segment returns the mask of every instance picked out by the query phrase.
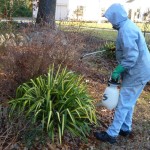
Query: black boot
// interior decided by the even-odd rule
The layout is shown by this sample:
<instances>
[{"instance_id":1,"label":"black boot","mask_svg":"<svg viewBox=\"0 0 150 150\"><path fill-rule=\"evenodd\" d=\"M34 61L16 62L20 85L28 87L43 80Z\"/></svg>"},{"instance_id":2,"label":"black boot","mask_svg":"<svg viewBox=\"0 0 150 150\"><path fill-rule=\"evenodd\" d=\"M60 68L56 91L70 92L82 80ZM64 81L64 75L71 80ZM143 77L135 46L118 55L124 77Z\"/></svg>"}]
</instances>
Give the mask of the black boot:
<instances>
[{"instance_id":1,"label":"black boot","mask_svg":"<svg viewBox=\"0 0 150 150\"><path fill-rule=\"evenodd\" d=\"M99 140L103 141L104 142L108 142L112 144L116 143L117 142L116 138L111 136L107 134L108 133L103 131L101 132L94 132L94 136Z\"/></svg>"},{"instance_id":2,"label":"black boot","mask_svg":"<svg viewBox=\"0 0 150 150\"><path fill-rule=\"evenodd\" d=\"M131 131L126 131L120 130L119 135L126 137L130 135L131 133Z\"/></svg>"}]
</instances>

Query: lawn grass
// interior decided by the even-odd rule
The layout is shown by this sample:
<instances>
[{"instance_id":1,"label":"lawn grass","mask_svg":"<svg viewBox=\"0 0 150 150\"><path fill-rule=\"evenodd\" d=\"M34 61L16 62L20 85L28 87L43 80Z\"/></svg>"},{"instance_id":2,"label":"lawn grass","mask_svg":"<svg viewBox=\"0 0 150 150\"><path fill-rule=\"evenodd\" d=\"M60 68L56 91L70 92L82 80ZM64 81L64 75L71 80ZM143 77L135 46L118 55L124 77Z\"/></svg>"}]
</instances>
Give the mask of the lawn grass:
<instances>
[{"instance_id":1,"label":"lawn grass","mask_svg":"<svg viewBox=\"0 0 150 150\"><path fill-rule=\"evenodd\" d=\"M115 41L117 36L117 31L113 30L101 29L96 29L98 28L94 29L82 29L82 32L87 33L89 33L93 36L106 40L111 41Z\"/></svg>"},{"instance_id":2,"label":"lawn grass","mask_svg":"<svg viewBox=\"0 0 150 150\"><path fill-rule=\"evenodd\" d=\"M85 22L81 22L65 21L57 22L59 21L56 22L60 29L61 28L62 30L69 31L74 31L72 30L79 32L87 33L93 36L95 36L102 39L106 40L115 41L117 36L117 31L113 29L112 30L112 25L109 23L99 23ZM145 37L147 44L150 45L150 38L149 34L150 30L150 23L136 23L137 25L142 31ZM145 35L144 33L145 31Z\"/></svg>"},{"instance_id":3,"label":"lawn grass","mask_svg":"<svg viewBox=\"0 0 150 150\"><path fill-rule=\"evenodd\" d=\"M75 21L77 22L71 21L56 21L56 24L68 26L80 26L90 28L99 28L104 29L104 28L108 29L112 29L112 27L111 23L107 22L109 23L102 23L90 22L86 22L78 21L80 22ZM136 23L137 26L143 31L145 31L150 32L150 24L149 22L146 22L142 23Z\"/></svg>"}]
</instances>

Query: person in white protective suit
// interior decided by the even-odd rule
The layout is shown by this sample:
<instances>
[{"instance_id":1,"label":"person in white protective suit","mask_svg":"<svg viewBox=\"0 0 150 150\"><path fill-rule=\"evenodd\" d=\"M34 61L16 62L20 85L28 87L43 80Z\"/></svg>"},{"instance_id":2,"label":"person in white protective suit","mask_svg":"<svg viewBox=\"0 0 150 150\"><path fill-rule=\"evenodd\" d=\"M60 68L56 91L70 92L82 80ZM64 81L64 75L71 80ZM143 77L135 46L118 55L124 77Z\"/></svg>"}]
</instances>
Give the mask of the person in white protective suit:
<instances>
[{"instance_id":1,"label":"person in white protective suit","mask_svg":"<svg viewBox=\"0 0 150 150\"><path fill-rule=\"evenodd\" d=\"M128 17L127 13L124 8L121 4L115 3L110 6L106 11L104 15L112 25L114 29L118 30L118 33L116 41L116 58L118 62L118 65L114 70L111 77L114 80L119 80L121 74L121 85L118 104L115 110L115 112L112 124L110 125L106 131L98 132L94 132L94 136L99 140L106 142L108 142L112 144L117 142L117 139L118 135L124 136L128 136L131 134L132 130L132 118L135 104L146 84L150 79L150 54L142 32L141 31Z\"/></svg>"}]
</instances>

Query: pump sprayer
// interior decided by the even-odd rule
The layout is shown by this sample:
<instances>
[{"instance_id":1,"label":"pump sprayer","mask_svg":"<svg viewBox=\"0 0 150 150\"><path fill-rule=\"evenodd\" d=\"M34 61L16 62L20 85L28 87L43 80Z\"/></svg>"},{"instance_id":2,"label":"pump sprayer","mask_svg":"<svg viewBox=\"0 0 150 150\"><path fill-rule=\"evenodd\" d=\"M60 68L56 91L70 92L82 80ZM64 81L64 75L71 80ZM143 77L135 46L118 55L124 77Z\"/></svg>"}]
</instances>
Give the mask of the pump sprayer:
<instances>
[{"instance_id":1,"label":"pump sprayer","mask_svg":"<svg viewBox=\"0 0 150 150\"><path fill-rule=\"evenodd\" d=\"M111 74L110 77L108 81L108 85L104 92L102 99L102 100L99 101L96 105L97 107L102 106L106 107L107 109L111 110L115 108L116 108L117 104L118 104L119 94L119 88L118 88L120 85L121 84L117 81L113 81L111 78ZM100 50L102 51L98 51L90 53L84 55L79 59L84 59L82 58L89 56L87 57L94 55L98 53L102 53L106 51L107 50Z\"/></svg>"},{"instance_id":2,"label":"pump sprayer","mask_svg":"<svg viewBox=\"0 0 150 150\"><path fill-rule=\"evenodd\" d=\"M105 90L103 95L102 100L101 100L96 104L97 108L99 106L103 106L110 110L114 109L114 107L115 109L118 103L119 95L119 88L118 88L120 85L121 84L110 79L108 82L108 85Z\"/></svg>"}]
</instances>

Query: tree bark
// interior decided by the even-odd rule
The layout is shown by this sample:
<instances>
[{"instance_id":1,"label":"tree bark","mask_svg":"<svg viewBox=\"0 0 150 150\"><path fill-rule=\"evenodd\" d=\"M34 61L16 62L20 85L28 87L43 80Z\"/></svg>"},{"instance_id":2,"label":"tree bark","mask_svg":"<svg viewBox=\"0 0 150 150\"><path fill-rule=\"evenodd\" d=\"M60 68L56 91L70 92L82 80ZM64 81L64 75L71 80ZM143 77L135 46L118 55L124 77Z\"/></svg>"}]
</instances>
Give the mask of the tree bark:
<instances>
[{"instance_id":1,"label":"tree bark","mask_svg":"<svg viewBox=\"0 0 150 150\"><path fill-rule=\"evenodd\" d=\"M53 28L55 28L55 18L56 4L56 0L40 0L39 3L39 7L37 16L36 23L39 24L43 25L48 24Z\"/></svg>"}]
</instances>

